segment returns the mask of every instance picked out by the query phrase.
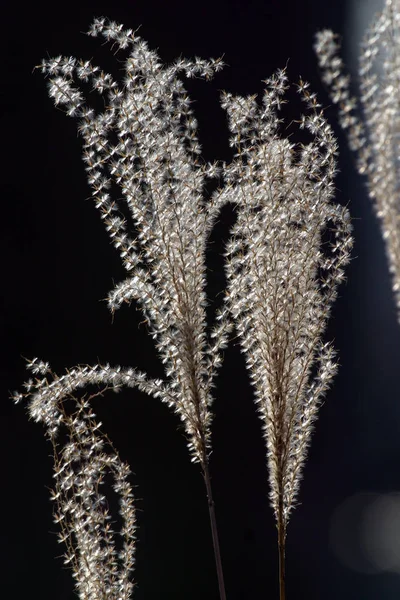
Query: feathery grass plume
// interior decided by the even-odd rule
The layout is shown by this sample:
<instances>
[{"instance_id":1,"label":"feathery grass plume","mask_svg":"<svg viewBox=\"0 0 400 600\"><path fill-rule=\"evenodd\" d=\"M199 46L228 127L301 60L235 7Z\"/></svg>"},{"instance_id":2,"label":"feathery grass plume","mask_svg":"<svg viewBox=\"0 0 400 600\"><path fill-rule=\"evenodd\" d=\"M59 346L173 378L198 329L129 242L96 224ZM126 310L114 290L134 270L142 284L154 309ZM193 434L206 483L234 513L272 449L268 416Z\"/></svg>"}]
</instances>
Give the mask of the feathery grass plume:
<instances>
[{"instance_id":1,"label":"feathery grass plume","mask_svg":"<svg viewBox=\"0 0 400 600\"><path fill-rule=\"evenodd\" d=\"M316 37L315 49L322 72L322 79L327 86L333 103L338 104L339 122L347 134L350 148L357 153L357 166L359 173L367 176L368 192L381 225L397 308L400 323L400 195L399 140L400 112L399 108L400 80L400 0L386 0L382 11L376 15L364 37L359 58L359 101L350 93L350 77L344 73L345 69L340 54L339 37L329 30L320 31ZM356 113L361 109L362 118Z\"/></svg>"},{"instance_id":2,"label":"feathery grass plume","mask_svg":"<svg viewBox=\"0 0 400 600\"><path fill-rule=\"evenodd\" d=\"M90 62L67 57L43 60L40 68L49 80L49 95L68 115L78 119L78 129L83 138L83 157L96 206L129 275L108 294L108 306L113 313L124 303L138 302L165 368L167 382L154 382L144 374L140 374L140 386L172 407L182 421L192 461L200 464L206 487L218 580L221 600L226 600L208 462L211 445L210 439L212 390L217 369L221 363L222 349L226 344L230 326L225 308L217 313L217 325L208 334L206 330L205 257L207 240L219 211L218 202L204 202L203 190L206 180L218 176L218 166L199 160L200 149L196 131L197 127L188 98L179 75L209 79L223 67L222 60L180 59L165 67L158 57L136 33L114 22L100 18L94 20L88 35L102 36L119 50L128 49L123 86L119 86L112 76ZM105 111L98 114L85 103L79 82L89 82L94 90L105 97ZM134 227L132 231L110 194L112 182L120 187ZM106 377L116 378L122 384L119 368L109 368ZM44 405L34 399L32 406L44 411ZM51 386L48 391L54 401L58 400ZM84 384L90 382L80 373Z\"/></svg>"},{"instance_id":3,"label":"feathery grass plume","mask_svg":"<svg viewBox=\"0 0 400 600\"><path fill-rule=\"evenodd\" d=\"M322 398L337 370L332 345L323 341L323 335L338 285L344 278L343 267L349 261L352 244L350 216L346 208L333 203L337 145L331 129L323 116L314 94L308 92L308 84L300 81L298 89L308 109L299 126L307 129L313 138L309 144L298 147L279 137L278 111L283 101L282 97L288 86L284 69L267 80L262 109L253 96L242 98L223 93L223 105L228 113L232 144L236 149L235 161L222 173L226 184L220 195L233 198L237 207L238 217L226 250L226 269L228 284L226 300L235 322L256 396L256 403L262 420L269 467L270 499L277 523L280 565L280 599L285 597L284 559L286 530L290 514L294 507L313 424ZM328 242L323 239L329 227L330 233Z\"/></svg>"},{"instance_id":4,"label":"feathery grass plume","mask_svg":"<svg viewBox=\"0 0 400 600\"><path fill-rule=\"evenodd\" d=\"M287 523L295 502L312 426L321 399L336 370L333 347L323 342L324 328L351 248L350 219L347 210L333 203L336 143L315 99L302 81L298 88L309 110L300 123L313 137L313 141L298 148L279 136L278 112L288 83L284 70L267 80L263 109L258 107L254 96L245 98L222 94L222 105L227 111L236 154L231 164L209 164L201 160L195 122L180 76L209 78L222 68L222 60L180 59L165 67L142 39L122 26L102 18L95 20L88 34L103 37L118 48L129 50L123 86L90 62L64 56L42 61L41 70L49 79L49 95L69 115L78 119L83 142L83 156L95 203L129 276L108 294L108 305L112 313L124 303L138 302L165 368L166 381L150 379L144 372L106 365L79 366L48 382L49 366L35 358L28 367L45 377L27 382L25 394L14 394L14 400L29 399L29 416L44 423L54 448L56 486L53 495L58 507L56 520L61 526L61 539L68 544L66 559L72 566L81 600L105 598L128 600L134 587L131 578L134 560L135 519L127 466L122 463L108 440L99 434L90 396L76 401L74 393L90 384L117 391L121 386L135 387L167 403L182 419L192 461L200 464L206 486L220 597L226 600L208 462L211 447L212 387L234 320L246 355L264 428L270 474L271 500L277 522L280 565L280 599L284 600L284 548ZM216 314L217 325L208 334L206 321L205 256L207 240L222 205L233 202L238 214L226 252L228 289L222 308ZM123 550L117 551L101 486L105 473L110 471L121 499ZM105 112L97 113L86 104L79 82L89 82L94 90L105 96ZM111 183L120 187L133 227L129 225L111 196ZM219 176L225 183L206 202L202 191L207 180ZM69 435L68 443L59 451L61 425ZM66 407L67 399L77 404L71 416ZM331 235L327 242L323 236L330 225Z\"/></svg>"},{"instance_id":5,"label":"feathery grass plume","mask_svg":"<svg viewBox=\"0 0 400 600\"><path fill-rule=\"evenodd\" d=\"M60 378L52 373L48 364L35 358L28 363L28 368L35 374L46 375L42 378L30 379L25 385L26 393L14 394L13 399L17 402L29 397L29 413L31 418L45 424L47 437L51 440L53 447L55 486L50 498L55 502L54 521L60 528L59 541L67 546L67 552L63 554L65 564L72 567L76 591L81 600L97 600L105 598L112 600L130 600L134 586L132 579L135 560L135 544L136 520L132 488L128 479L130 472L128 465L122 462L107 436L100 432L101 423L96 421L96 416L90 402L96 394L78 399L74 397L75 390L93 384L106 386L117 391L121 385L135 386L148 392L147 385L141 383L143 375L133 370L110 369L109 365L90 367L77 367ZM111 526L111 516L104 487L105 478L110 473L113 481L112 489L119 498L119 512L123 525L118 533ZM59 434L66 436L67 442L59 449ZM72 400L76 407L71 414L66 405ZM121 541L119 551L116 544L118 537ZM52 382L48 381L47 376L52 376Z\"/></svg>"}]
</instances>

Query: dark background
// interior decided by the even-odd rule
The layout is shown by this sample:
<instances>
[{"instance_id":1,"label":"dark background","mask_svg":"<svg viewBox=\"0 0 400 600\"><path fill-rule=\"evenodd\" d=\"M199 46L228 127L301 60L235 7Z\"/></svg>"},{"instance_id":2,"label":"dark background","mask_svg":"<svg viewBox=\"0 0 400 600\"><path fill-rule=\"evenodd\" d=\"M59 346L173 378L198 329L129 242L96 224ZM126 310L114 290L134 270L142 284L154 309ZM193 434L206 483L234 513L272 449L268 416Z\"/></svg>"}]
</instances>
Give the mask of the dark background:
<instances>
[{"instance_id":1,"label":"dark background","mask_svg":"<svg viewBox=\"0 0 400 600\"><path fill-rule=\"evenodd\" d=\"M45 440L41 426L29 421L22 405L14 406L8 396L27 379L23 357L47 359L58 374L73 365L100 361L135 366L154 376L163 374L157 356L134 307L122 306L113 323L103 298L125 275L90 196L80 155L81 145L75 122L53 107L40 71L31 72L44 56L71 55L90 59L116 74L123 66L99 40L83 36L94 16L105 15L135 29L168 62L179 56L223 57L229 65L209 84L197 80L186 84L194 103L205 159L231 159L224 111L219 106L219 89L241 94L262 93L262 80L288 63L289 79L296 81L300 74L317 91L339 136L341 150L337 200L349 206L354 222L355 246L346 284L341 287L327 334L339 352L341 366L333 386L321 408L301 486L299 504L289 523L287 543L287 599L334 600L399 598L400 581L396 566L385 572L367 559L362 523L369 502L400 488L400 335L381 236L361 180L355 174L345 140L336 127L335 112L320 81L312 46L315 31L326 26L345 32L347 2L339 0L221 0L194 2L148 0L108 2L34 3L26 7L9 2L2 6L1 134L3 152L1 186L2 359L1 364L1 590L3 597L18 600L32 598L68 600L74 597L72 575L56 557L65 551L57 542L47 487L52 485L51 447ZM95 400L95 407L104 428L134 472L139 520L135 600L218 599L206 500L199 468L190 464L184 436L177 431L178 420L164 404L137 392L129 391ZM216 393L211 466L228 600L278 598L276 535L273 514L268 502L268 485L264 446L240 347L232 345L227 350ZM214 235L209 288L212 302L223 284L221 252L228 230L228 215ZM285 115L288 120L297 117L302 107L293 91ZM396 504L388 528L400 533Z\"/></svg>"}]
</instances>

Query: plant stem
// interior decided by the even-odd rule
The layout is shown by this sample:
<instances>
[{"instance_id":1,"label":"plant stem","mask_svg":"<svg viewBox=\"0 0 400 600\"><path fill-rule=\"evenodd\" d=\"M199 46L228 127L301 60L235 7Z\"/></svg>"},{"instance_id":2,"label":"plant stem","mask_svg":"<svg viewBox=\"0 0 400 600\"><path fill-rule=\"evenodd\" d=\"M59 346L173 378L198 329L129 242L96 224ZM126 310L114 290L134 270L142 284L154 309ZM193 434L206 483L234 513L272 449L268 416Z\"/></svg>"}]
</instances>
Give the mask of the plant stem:
<instances>
[{"instance_id":1,"label":"plant stem","mask_svg":"<svg viewBox=\"0 0 400 600\"><path fill-rule=\"evenodd\" d=\"M278 527L278 539L279 561L279 600L285 600L286 596L285 591L285 540L286 534L285 527L283 519L283 507L280 502L277 529Z\"/></svg>"},{"instance_id":2,"label":"plant stem","mask_svg":"<svg viewBox=\"0 0 400 600\"><path fill-rule=\"evenodd\" d=\"M220 600L226 600L226 596L220 550L215 511L215 505L213 500L210 474L207 460L205 460L202 466L203 468L203 474L206 486L210 520L212 535L214 551L219 590Z\"/></svg>"}]
</instances>

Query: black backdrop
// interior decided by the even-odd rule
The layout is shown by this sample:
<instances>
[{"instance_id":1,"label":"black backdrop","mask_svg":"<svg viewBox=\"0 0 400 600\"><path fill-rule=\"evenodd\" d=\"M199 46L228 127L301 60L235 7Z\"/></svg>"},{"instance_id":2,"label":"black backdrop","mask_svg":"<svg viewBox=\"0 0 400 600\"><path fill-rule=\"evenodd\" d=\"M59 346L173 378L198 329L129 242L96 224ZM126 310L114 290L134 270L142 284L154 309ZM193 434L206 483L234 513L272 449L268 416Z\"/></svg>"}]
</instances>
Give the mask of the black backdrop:
<instances>
[{"instance_id":1,"label":"black backdrop","mask_svg":"<svg viewBox=\"0 0 400 600\"><path fill-rule=\"evenodd\" d=\"M141 368L154 376L163 374L157 356L134 307L118 310L113 323L102 298L125 275L91 200L82 162L75 122L53 107L40 72L31 70L43 57L64 54L88 58L117 73L122 66L100 41L83 35L94 16L105 15L135 29L141 24L140 34L167 62L178 56L224 57L228 65L211 83L191 82L186 85L195 104L204 156L208 159L231 158L224 112L219 107L219 89L241 94L262 93L262 80L287 63L290 80L302 76L317 91L338 134L341 148L338 200L349 205L354 221L355 249L327 334L339 351L341 368L320 411L301 487L299 505L289 523L287 546L287 597L311 600L398 598L400 575L377 568L362 554L361 516L368 500L400 488L400 415L398 396L400 385L400 336L380 232L360 179L355 175L351 159L320 81L312 46L314 32L326 25L342 33L347 19L345 0L204 0L198 3L152 0L86 2L22 6L14 2L2 6L1 132L3 152L1 186L2 359L1 366L1 589L5 598L73 599L73 577L57 558L64 551L57 542L47 487L52 483L51 448L45 440L41 426L29 421L22 405L14 406L7 396L26 379L23 356L47 359L58 374L73 365L101 361ZM133 469L139 521L135 599L140 600L197 598L218 599L205 495L199 469L190 464L183 436L176 429L179 420L165 406L137 392L129 391L95 400L105 430ZM275 524L269 504L265 452L244 365L238 346L231 345L226 354L216 394L211 464L228 600L278 598ZM230 216L213 235L209 290L212 297L222 288L222 251ZM285 114L290 121L301 108L294 92ZM391 523L396 531L396 510Z\"/></svg>"}]
</instances>

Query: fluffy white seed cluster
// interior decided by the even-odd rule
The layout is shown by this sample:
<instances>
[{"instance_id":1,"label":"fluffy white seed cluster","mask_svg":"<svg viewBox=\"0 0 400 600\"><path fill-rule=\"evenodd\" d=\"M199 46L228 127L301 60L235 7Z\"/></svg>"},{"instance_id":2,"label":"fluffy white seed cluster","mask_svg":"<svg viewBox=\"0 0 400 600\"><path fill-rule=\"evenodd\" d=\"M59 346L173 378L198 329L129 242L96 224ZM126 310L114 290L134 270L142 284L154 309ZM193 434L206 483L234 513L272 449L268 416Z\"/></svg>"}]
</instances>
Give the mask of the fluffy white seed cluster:
<instances>
[{"instance_id":1,"label":"fluffy white seed cluster","mask_svg":"<svg viewBox=\"0 0 400 600\"><path fill-rule=\"evenodd\" d=\"M28 368L34 373L47 374L45 378L32 380L26 385L27 393L14 395L14 400L19 401L26 397L30 399L29 408L30 416L45 425L47 434L53 445L55 485L51 497L55 504L54 521L59 527L59 542L65 544L64 564L71 566L76 583L76 591L81 600L129 600L132 596L133 586L132 575L135 562L136 518L132 488L129 482L130 469L119 457L109 440L100 430L101 422L97 422L91 403L94 395L77 400L74 395L75 390L94 384L117 390L123 385L134 386L149 392L148 383L143 384L144 375L131 369L112 368L108 365L79 366L59 378L51 372L48 364L35 359L28 363ZM113 531L107 496L111 492L117 495L122 526L119 532ZM110 474L112 479L112 489L105 487L105 479ZM68 441L63 445L59 443L60 435ZM154 389L161 384L155 380ZM151 389L154 394L162 390Z\"/></svg>"},{"instance_id":2,"label":"fluffy white seed cluster","mask_svg":"<svg viewBox=\"0 0 400 600\"><path fill-rule=\"evenodd\" d=\"M329 89L332 100L339 108L339 118L341 125L347 132L350 146L357 154L358 159L357 164L359 172L367 176L369 195L373 201L376 213L380 221L386 249L398 311L398 318L400 322L400 182L399 159L400 113L398 100L400 92L400 0L385 0L384 8L374 19L364 38L361 49L359 68L359 101L350 94L350 78L344 74L343 62L339 55L340 47L337 36L330 30L321 31L317 36L315 48L322 71L322 76ZM357 108L361 108L362 118L357 113Z\"/></svg>"},{"instance_id":3,"label":"fluffy white seed cluster","mask_svg":"<svg viewBox=\"0 0 400 600\"><path fill-rule=\"evenodd\" d=\"M352 245L350 216L347 210L333 202L337 145L331 129L324 118L314 95L309 92L307 83L300 82L298 89L307 107L307 114L302 117L300 126L308 130L314 139L308 144L298 147L279 137L279 122L278 113L287 85L286 72L280 71L267 81L262 108L258 106L254 97L244 98L223 94L223 105L228 113L233 146L237 149L235 160L224 173L226 185L221 193L236 202L238 217L226 253L226 269L228 282L227 301L237 329L255 390L258 409L263 422L269 467L272 505L277 521L285 528L296 497L312 429L320 402L337 369L332 346L323 342L323 334L338 285L344 278L343 267L348 262ZM331 231L329 239L324 241L324 233Z\"/></svg>"},{"instance_id":4,"label":"fluffy white seed cluster","mask_svg":"<svg viewBox=\"0 0 400 600\"><path fill-rule=\"evenodd\" d=\"M89 32L93 36L101 35L120 49L129 49L123 88L119 87L111 75L85 61L61 57L43 61L41 69L49 79L49 95L71 115L79 119L79 130L84 140L83 156L94 199L114 245L118 250L129 276L109 293L108 304L112 312L135 299L140 305L174 391L169 400L184 423L193 462L204 463L206 451L210 448L211 392L216 369L220 364L220 351L226 343L228 328L224 314L219 314L219 326L214 329L212 339L206 337L205 257L206 241L217 214L214 204L204 204L202 192L206 177L215 176L215 167L199 162L200 149L196 133L197 125L190 107L190 101L178 76L211 78L222 66L222 60L179 60L167 67L163 66L158 57L138 35L120 25L102 18L95 20ZM94 90L106 96L107 109L101 115L87 107L79 87L79 81L91 82ZM133 232L109 194L112 181L120 187L134 226Z\"/></svg>"}]
</instances>

